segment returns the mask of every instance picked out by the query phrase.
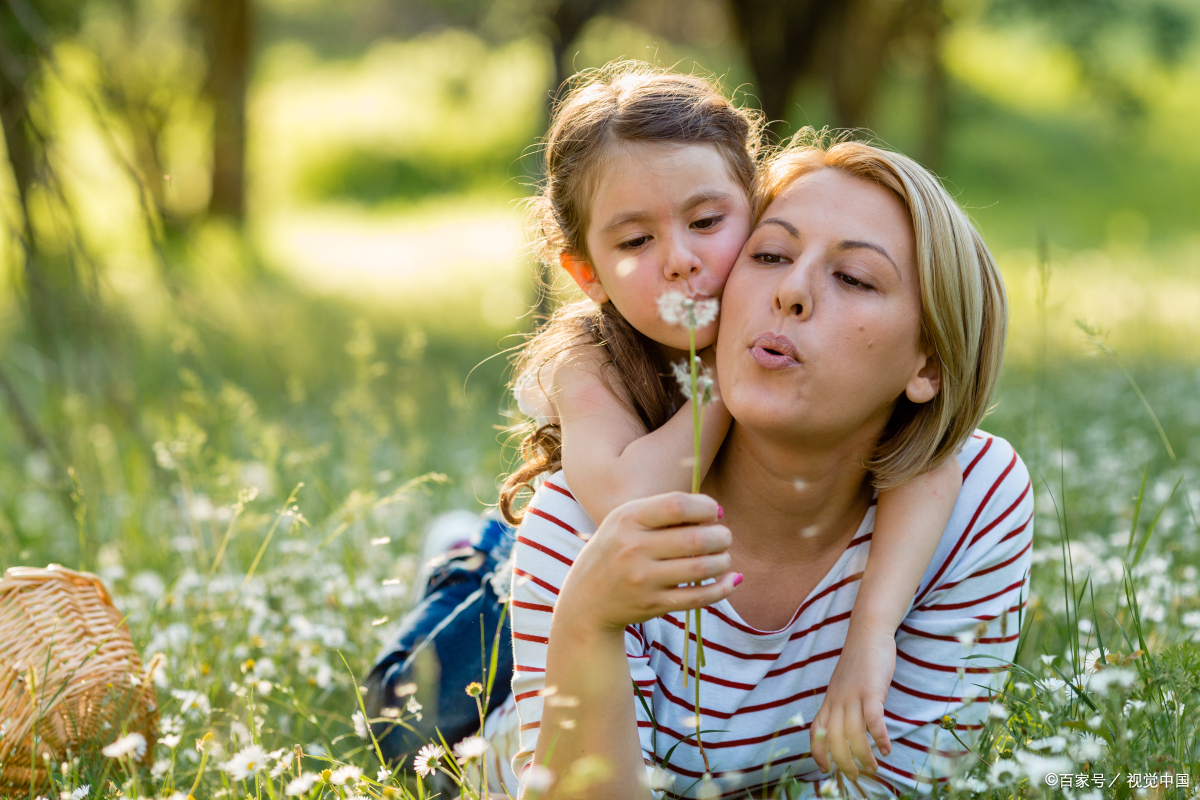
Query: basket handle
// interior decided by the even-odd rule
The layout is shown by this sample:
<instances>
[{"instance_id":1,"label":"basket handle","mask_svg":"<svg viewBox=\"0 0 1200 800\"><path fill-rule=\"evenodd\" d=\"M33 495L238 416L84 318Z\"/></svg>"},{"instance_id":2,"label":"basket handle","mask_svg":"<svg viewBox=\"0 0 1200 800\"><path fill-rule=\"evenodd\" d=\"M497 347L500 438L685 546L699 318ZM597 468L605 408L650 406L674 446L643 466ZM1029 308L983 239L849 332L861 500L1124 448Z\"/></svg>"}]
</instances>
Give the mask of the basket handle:
<instances>
[{"instance_id":1,"label":"basket handle","mask_svg":"<svg viewBox=\"0 0 1200 800\"><path fill-rule=\"evenodd\" d=\"M45 569L32 567L12 567L5 571L4 578L25 579L34 579L49 577L61 577L73 583L91 585L96 591L102 602L110 606L114 605L110 594L106 587L99 577L93 573L74 570L65 567L59 564L50 564Z\"/></svg>"}]
</instances>

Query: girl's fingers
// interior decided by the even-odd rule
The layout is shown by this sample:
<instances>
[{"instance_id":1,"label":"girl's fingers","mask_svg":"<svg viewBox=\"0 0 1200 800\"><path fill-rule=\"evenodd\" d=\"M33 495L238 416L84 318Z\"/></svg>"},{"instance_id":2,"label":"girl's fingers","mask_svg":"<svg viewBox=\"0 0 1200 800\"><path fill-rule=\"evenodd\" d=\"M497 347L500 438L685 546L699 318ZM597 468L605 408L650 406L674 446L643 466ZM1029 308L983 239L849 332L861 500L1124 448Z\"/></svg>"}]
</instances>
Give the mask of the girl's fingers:
<instances>
[{"instance_id":1,"label":"girl's fingers","mask_svg":"<svg viewBox=\"0 0 1200 800\"><path fill-rule=\"evenodd\" d=\"M846 719L846 732L851 752L869 775L877 771L878 765L870 748L860 709L856 707L850 711Z\"/></svg>"},{"instance_id":2,"label":"girl's fingers","mask_svg":"<svg viewBox=\"0 0 1200 800\"><path fill-rule=\"evenodd\" d=\"M710 523L660 529L649 533L646 545L646 554L652 558L661 560L678 559L725 552L732 543L732 535L728 528L721 524Z\"/></svg>"},{"instance_id":3,"label":"girl's fingers","mask_svg":"<svg viewBox=\"0 0 1200 800\"><path fill-rule=\"evenodd\" d=\"M830 767L827 752L826 720L819 714L810 727L810 752L822 773L830 773Z\"/></svg>"},{"instance_id":4,"label":"girl's fingers","mask_svg":"<svg viewBox=\"0 0 1200 800\"><path fill-rule=\"evenodd\" d=\"M885 756L890 755L891 751L890 739L888 735L883 713L883 705L877 701L872 700L865 704L864 710L866 726L880 752Z\"/></svg>"},{"instance_id":5,"label":"girl's fingers","mask_svg":"<svg viewBox=\"0 0 1200 800\"><path fill-rule=\"evenodd\" d=\"M628 502L611 512L606 520L611 519L616 515L618 521L623 519L652 530L683 525L717 522L719 506L712 498L705 495L680 492L673 492Z\"/></svg>"},{"instance_id":6,"label":"girl's fingers","mask_svg":"<svg viewBox=\"0 0 1200 800\"><path fill-rule=\"evenodd\" d=\"M852 780L858 780L858 769L853 759L851 751L846 740L846 729L842 709L835 709L831 718L827 736L827 743L834 762L843 773Z\"/></svg>"}]
</instances>

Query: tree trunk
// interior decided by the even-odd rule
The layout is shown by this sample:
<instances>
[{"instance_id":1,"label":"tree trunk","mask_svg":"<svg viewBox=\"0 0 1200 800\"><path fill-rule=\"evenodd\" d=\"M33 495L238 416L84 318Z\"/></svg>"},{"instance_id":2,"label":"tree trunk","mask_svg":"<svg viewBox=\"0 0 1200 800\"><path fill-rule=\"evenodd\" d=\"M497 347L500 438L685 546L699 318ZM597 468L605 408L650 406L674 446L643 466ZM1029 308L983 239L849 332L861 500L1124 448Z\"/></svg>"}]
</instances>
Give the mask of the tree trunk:
<instances>
[{"instance_id":1,"label":"tree trunk","mask_svg":"<svg viewBox=\"0 0 1200 800\"><path fill-rule=\"evenodd\" d=\"M245 171L246 99L251 63L253 32L251 0L196 0L207 65L205 92L212 105L213 114L211 194L209 208L211 213L222 215L241 221L245 213Z\"/></svg>"},{"instance_id":2,"label":"tree trunk","mask_svg":"<svg viewBox=\"0 0 1200 800\"><path fill-rule=\"evenodd\" d=\"M826 75L837 127L850 129L868 126L893 43L910 23L923 0L863 0L846 8L840 19L836 34L825 42L826 58L822 60L829 66Z\"/></svg>"},{"instance_id":3,"label":"tree trunk","mask_svg":"<svg viewBox=\"0 0 1200 800\"><path fill-rule=\"evenodd\" d=\"M566 63L570 47L591 19L616 5L615 0L562 0L549 18L550 27L549 36L551 44L554 71L553 84L547 99L547 120L551 117L555 105L566 93L565 81L576 71ZM555 267L538 261L535 278L537 297L532 320L535 329L553 313L553 299L551 292L555 278ZM537 179L543 179L539 162Z\"/></svg>"},{"instance_id":4,"label":"tree trunk","mask_svg":"<svg viewBox=\"0 0 1200 800\"><path fill-rule=\"evenodd\" d=\"M838 17L841 3L836 0L729 0L728 5L738 40L755 76L754 93L768 122L786 121L789 116L789 101L798 79L814 70L817 44L825 31ZM781 131L769 127L768 134L774 139L779 138Z\"/></svg>"},{"instance_id":5,"label":"tree trunk","mask_svg":"<svg viewBox=\"0 0 1200 800\"><path fill-rule=\"evenodd\" d=\"M921 39L924 75L922 127L919 157L924 165L935 172L941 171L944 161L949 108L948 87L946 71L941 55L942 37L945 24L945 15L941 0L925 0L925 23Z\"/></svg>"}]
</instances>

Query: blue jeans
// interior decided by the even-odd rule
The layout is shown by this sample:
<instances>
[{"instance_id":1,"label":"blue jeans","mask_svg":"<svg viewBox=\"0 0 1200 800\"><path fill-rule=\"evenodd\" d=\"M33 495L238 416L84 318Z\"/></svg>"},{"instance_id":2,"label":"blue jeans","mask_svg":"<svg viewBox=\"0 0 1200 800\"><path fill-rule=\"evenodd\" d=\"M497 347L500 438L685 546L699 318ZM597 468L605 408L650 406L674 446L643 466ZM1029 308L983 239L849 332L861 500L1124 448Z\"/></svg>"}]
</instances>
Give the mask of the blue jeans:
<instances>
[{"instance_id":1,"label":"blue jeans","mask_svg":"<svg viewBox=\"0 0 1200 800\"><path fill-rule=\"evenodd\" d=\"M466 693L467 685L476 680L486 687L493 642L498 652L492 689L485 712L489 713L505 701L511 692L513 661L510 622L505 608L507 585L498 594L492 580L509 556L515 537L512 529L496 519L483 520L478 545L451 551L436 561L420 602L406 616L393 643L383 649L365 683L367 690L365 703L372 728L386 761L404 770L412 770L412 758L421 746L442 739L451 746L480 729L480 719L475 699ZM420 721L405 710L410 694L423 698ZM387 720L399 714L405 725Z\"/></svg>"}]
</instances>

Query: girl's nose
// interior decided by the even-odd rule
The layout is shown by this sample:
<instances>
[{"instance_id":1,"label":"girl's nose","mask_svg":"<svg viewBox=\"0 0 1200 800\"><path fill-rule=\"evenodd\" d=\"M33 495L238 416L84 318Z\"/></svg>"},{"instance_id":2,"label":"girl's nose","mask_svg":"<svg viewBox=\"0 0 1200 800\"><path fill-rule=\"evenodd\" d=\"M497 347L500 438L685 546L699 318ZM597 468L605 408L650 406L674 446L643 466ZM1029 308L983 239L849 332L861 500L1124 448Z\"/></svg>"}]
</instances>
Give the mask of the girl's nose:
<instances>
[{"instance_id":1,"label":"girl's nose","mask_svg":"<svg viewBox=\"0 0 1200 800\"><path fill-rule=\"evenodd\" d=\"M669 280L687 280L699 274L702 269L702 262L696 253L681 242L676 240L668 243L669 245L664 266L665 277Z\"/></svg>"}]
</instances>

